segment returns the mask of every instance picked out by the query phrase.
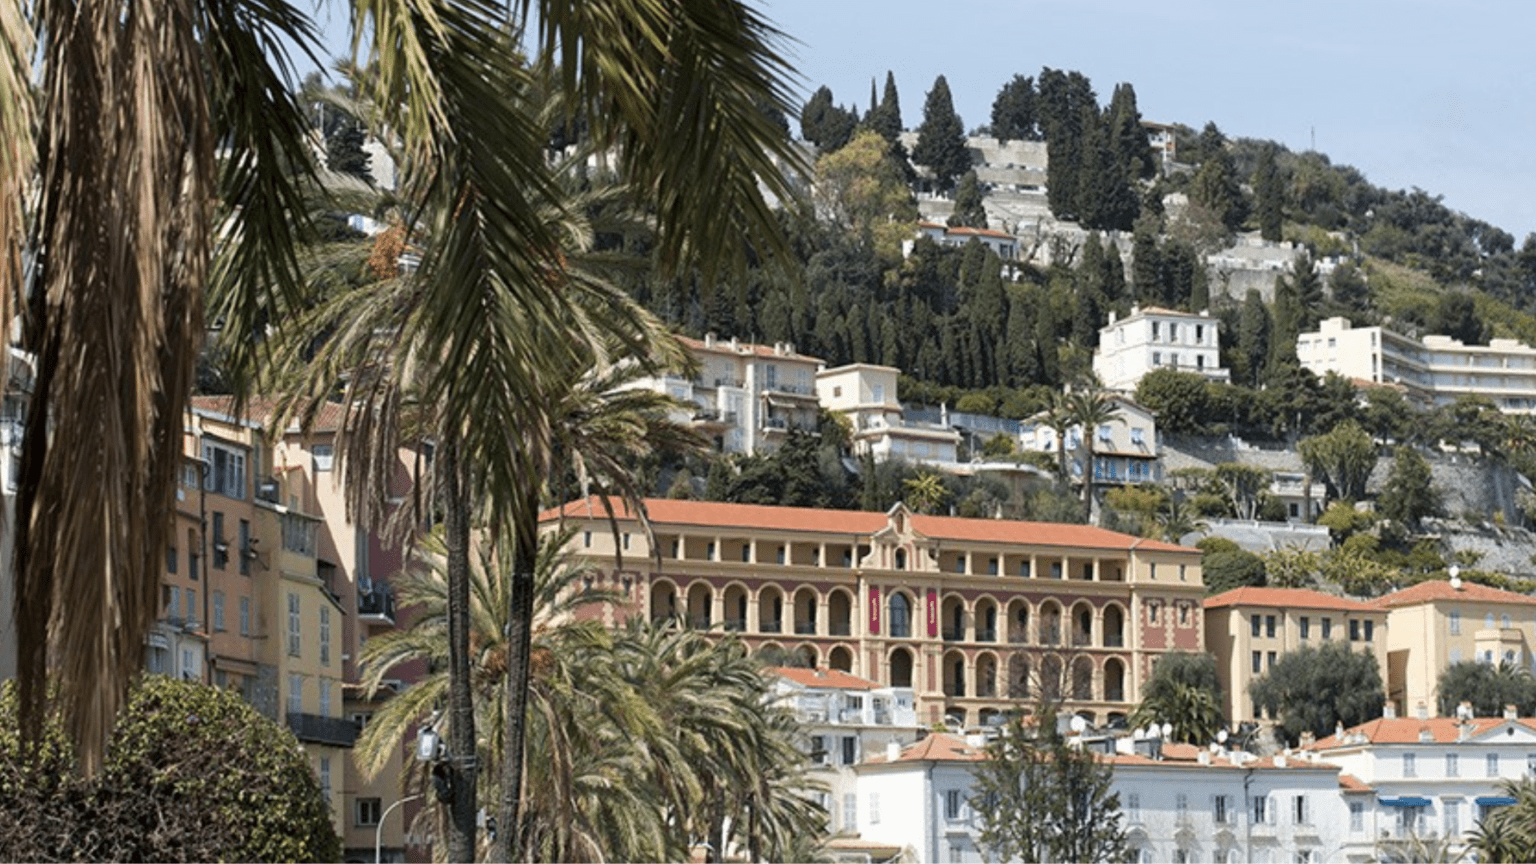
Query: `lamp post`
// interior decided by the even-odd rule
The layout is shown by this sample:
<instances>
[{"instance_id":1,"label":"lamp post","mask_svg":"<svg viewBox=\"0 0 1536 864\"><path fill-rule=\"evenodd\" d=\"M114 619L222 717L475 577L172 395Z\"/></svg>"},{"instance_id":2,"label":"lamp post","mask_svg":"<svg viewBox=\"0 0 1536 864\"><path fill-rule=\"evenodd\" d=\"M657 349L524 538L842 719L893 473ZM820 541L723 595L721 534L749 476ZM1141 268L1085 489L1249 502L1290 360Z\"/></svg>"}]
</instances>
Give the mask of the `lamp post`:
<instances>
[{"instance_id":1,"label":"lamp post","mask_svg":"<svg viewBox=\"0 0 1536 864\"><path fill-rule=\"evenodd\" d=\"M392 804L381 814L376 830L376 864L382 864L382 830L388 815L403 804L424 797L420 794L414 794L398 800Z\"/></svg>"}]
</instances>

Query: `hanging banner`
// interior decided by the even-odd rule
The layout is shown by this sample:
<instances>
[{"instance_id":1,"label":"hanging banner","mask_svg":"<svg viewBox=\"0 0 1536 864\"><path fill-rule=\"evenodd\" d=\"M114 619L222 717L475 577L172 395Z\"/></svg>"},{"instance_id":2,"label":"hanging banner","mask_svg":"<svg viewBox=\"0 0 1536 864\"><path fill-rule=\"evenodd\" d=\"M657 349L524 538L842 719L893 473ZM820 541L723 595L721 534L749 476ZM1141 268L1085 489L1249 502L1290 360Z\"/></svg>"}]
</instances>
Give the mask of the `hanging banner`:
<instances>
[{"instance_id":1,"label":"hanging banner","mask_svg":"<svg viewBox=\"0 0 1536 864\"><path fill-rule=\"evenodd\" d=\"M939 601L936 589L928 589L926 602L927 634L928 638L937 638L939 631Z\"/></svg>"},{"instance_id":2,"label":"hanging banner","mask_svg":"<svg viewBox=\"0 0 1536 864\"><path fill-rule=\"evenodd\" d=\"M869 635L879 635L881 631L880 616L881 601L879 589L873 586L869 590L868 613Z\"/></svg>"}]
</instances>

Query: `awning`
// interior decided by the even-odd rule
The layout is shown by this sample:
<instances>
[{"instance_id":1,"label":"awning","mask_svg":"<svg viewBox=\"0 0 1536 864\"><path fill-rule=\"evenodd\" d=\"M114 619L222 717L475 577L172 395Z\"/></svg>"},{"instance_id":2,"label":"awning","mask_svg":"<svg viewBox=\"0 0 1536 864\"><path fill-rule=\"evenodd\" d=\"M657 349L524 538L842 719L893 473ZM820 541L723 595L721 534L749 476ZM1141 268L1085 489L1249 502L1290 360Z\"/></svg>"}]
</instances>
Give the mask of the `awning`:
<instances>
[{"instance_id":1,"label":"awning","mask_svg":"<svg viewBox=\"0 0 1536 864\"><path fill-rule=\"evenodd\" d=\"M1407 807L1425 807L1430 806L1431 802L1429 798L1414 796L1409 796L1389 797L1383 796L1378 798L1378 802L1384 806Z\"/></svg>"},{"instance_id":2,"label":"awning","mask_svg":"<svg viewBox=\"0 0 1536 864\"><path fill-rule=\"evenodd\" d=\"M1507 796L1483 796L1475 798L1475 802L1480 806L1509 806L1516 803L1516 798Z\"/></svg>"}]
</instances>

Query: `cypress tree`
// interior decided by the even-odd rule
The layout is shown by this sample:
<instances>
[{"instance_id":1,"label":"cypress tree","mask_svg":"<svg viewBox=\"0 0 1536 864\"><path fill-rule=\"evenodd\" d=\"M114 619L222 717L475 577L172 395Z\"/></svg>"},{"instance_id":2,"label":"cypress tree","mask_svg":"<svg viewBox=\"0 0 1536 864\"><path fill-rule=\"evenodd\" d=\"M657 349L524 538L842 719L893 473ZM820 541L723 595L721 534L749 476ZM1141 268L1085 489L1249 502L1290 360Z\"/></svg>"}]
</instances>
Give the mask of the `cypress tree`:
<instances>
[{"instance_id":1,"label":"cypress tree","mask_svg":"<svg viewBox=\"0 0 1536 864\"><path fill-rule=\"evenodd\" d=\"M1038 81L1037 111L1039 124L1047 143L1048 172L1047 200L1053 214L1060 219L1075 219L1077 215L1084 130L1081 123L1085 108L1091 107L1097 110L1096 97L1087 78L1076 72L1063 72L1046 67L1042 69Z\"/></svg>"},{"instance_id":2,"label":"cypress tree","mask_svg":"<svg viewBox=\"0 0 1536 864\"><path fill-rule=\"evenodd\" d=\"M1235 372L1238 382L1256 388L1264 378L1264 364L1270 339L1271 327L1271 318L1258 289L1250 289L1245 298L1240 315L1237 336Z\"/></svg>"},{"instance_id":3,"label":"cypress tree","mask_svg":"<svg viewBox=\"0 0 1536 864\"><path fill-rule=\"evenodd\" d=\"M1107 246L1104 257L1104 274L1100 281L1106 301L1111 305L1118 303L1125 295L1125 270L1118 244L1110 242Z\"/></svg>"},{"instance_id":4,"label":"cypress tree","mask_svg":"<svg viewBox=\"0 0 1536 864\"><path fill-rule=\"evenodd\" d=\"M924 120L918 130L918 138L912 154L913 161L930 168L934 175L937 188L943 192L953 188L955 179L971 167L971 158L966 145L963 122L954 110L950 90L944 75L939 75L927 96L924 109Z\"/></svg>"},{"instance_id":5,"label":"cypress tree","mask_svg":"<svg viewBox=\"0 0 1536 864\"><path fill-rule=\"evenodd\" d=\"M883 95L877 106L874 101L874 83L872 78L871 91L871 109L867 119L869 127L883 136L889 144L897 143L902 127L899 99L893 73L888 70Z\"/></svg>"},{"instance_id":6,"label":"cypress tree","mask_svg":"<svg viewBox=\"0 0 1536 864\"><path fill-rule=\"evenodd\" d=\"M1291 279L1282 275L1276 277L1274 288L1274 310L1269 349L1265 365L1266 376L1275 375L1283 364L1296 362L1296 340L1301 330L1305 311L1301 306L1296 288Z\"/></svg>"},{"instance_id":7,"label":"cypress tree","mask_svg":"<svg viewBox=\"0 0 1536 864\"><path fill-rule=\"evenodd\" d=\"M834 105L832 91L824 85L815 91L802 109L801 116L802 138L816 147L821 154L836 152L849 142L859 122L856 109L844 109Z\"/></svg>"},{"instance_id":8,"label":"cypress tree","mask_svg":"<svg viewBox=\"0 0 1536 864\"><path fill-rule=\"evenodd\" d=\"M953 203L953 211L948 220L948 226L955 227L987 228L988 224L982 194L975 170L971 168L962 176L955 192Z\"/></svg>"},{"instance_id":9,"label":"cypress tree","mask_svg":"<svg viewBox=\"0 0 1536 864\"><path fill-rule=\"evenodd\" d=\"M1137 105L1135 91L1130 83L1117 84L1112 95L1108 115L1111 132L1110 137L1117 155L1128 176L1133 179L1149 179L1155 175L1158 164L1157 157L1152 148Z\"/></svg>"},{"instance_id":10,"label":"cypress tree","mask_svg":"<svg viewBox=\"0 0 1536 864\"><path fill-rule=\"evenodd\" d=\"M1261 237L1266 241L1279 242L1282 237L1284 190L1276 159L1276 148L1272 143L1263 147L1259 155L1252 182L1254 191L1256 216Z\"/></svg>"},{"instance_id":11,"label":"cypress tree","mask_svg":"<svg viewBox=\"0 0 1536 864\"><path fill-rule=\"evenodd\" d=\"M1034 82L1032 78L1016 74L999 91L993 103L991 115L991 133L1003 143L1013 140L1039 140L1036 116Z\"/></svg>"},{"instance_id":12,"label":"cypress tree","mask_svg":"<svg viewBox=\"0 0 1536 864\"><path fill-rule=\"evenodd\" d=\"M1018 389L1038 382L1040 375L1034 338L1034 327L1030 312L1031 306L1021 293L1011 297L1008 306L1006 347L1008 360L1007 384Z\"/></svg>"},{"instance_id":13,"label":"cypress tree","mask_svg":"<svg viewBox=\"0 0 1536 864\"><path fill-rule=\"evenodd\" d=\"M1134 299L1139 303L1147 303L1158 302L1161 296L1161 274L1162 268L1156 236L1148 226L1138 225L1133 235L1133 247L1132 278Z\"/></svg>"},{"instance_id":14,"label":"cypress tree","mask_svg":"<svg viewBox=\"0 0 1536 864\"><path fill-rule=\"evenodd\" d=\"M1297 320L1298 334L1301 330L1315 326L1321 318L1321 309L1324 298L1323 284L1309 251L1303 248L1292 264L1292 280L1291 284L1300 313Z\"/></svg>"}]
</instances>

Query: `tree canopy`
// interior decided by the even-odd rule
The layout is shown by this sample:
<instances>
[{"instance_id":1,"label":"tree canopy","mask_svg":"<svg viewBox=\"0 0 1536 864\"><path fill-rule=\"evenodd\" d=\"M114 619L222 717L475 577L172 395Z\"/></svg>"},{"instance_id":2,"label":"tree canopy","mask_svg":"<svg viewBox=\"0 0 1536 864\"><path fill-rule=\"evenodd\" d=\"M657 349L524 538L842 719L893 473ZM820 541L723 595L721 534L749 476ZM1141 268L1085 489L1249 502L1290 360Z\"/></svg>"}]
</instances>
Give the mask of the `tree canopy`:
<instances>
[{"instance_id":1,"label":"tree canopy","mask_svg":"<svg viewBox=\"0 0 1536 864\"><path fill-rule=\"evenodd\" d=\"M1474 717L1501 717L1507 705L1514 705L1521 717L1536 715L1536 681L1524 667L1503 661L1496 665L1475 660L1466 660L1448 665L1439 675L1436 686L1438 713L1442 716L1456 716L1458 706L1464 702L1470 703Z\"/></svg>"},{"instance_id":2,"label":"tree canopy","mask_svg":"<svg viewBox=\"0 0 1536 864\"><path fill-rule=\"evenodd\" d=\"M1172 725L1172 741L1204 746L1213 741L1225 725L1222 695L1214 655L1207 653L1169 652L1159 657L1153 668L1152 676L1145 686L1143 698L1129 720L1134 727L1166 723Z\"/></svg>"},{"instance_id":3,"label":"tree canopy","mask_svg":"<svg viewBox=\"0 0 1536 864\"><path fill-rule=\"evenodd\" d=\"M1278 720L1278 728L1292 744L1298 743L1301 733L1309 731L1320 738L1332 734L1337 723L1351 727L1380 716L1385 699L1380 671L1374 652L1352 652L1347 641L1334 640L1319 647L1305 646L1282 655L1270 671L1250 683L1249 694L1259 708Z\"/></svg>"},{"instance_id":4,"label":"tree canopy","mask_svg":"<svg viewBox=\"0 0 1536 864\"><path fill-rule=\"evenodd\" d=\"M912 160L917 164L927 166L933 173L937 187L943 192L954 188L955 180L971 167L971 158L966 143L964 125L954 108L950 90L944 75L938 75L925 100L922 124L918 128L918 138L912 152Z\"/></svg>"}]
</instances>

